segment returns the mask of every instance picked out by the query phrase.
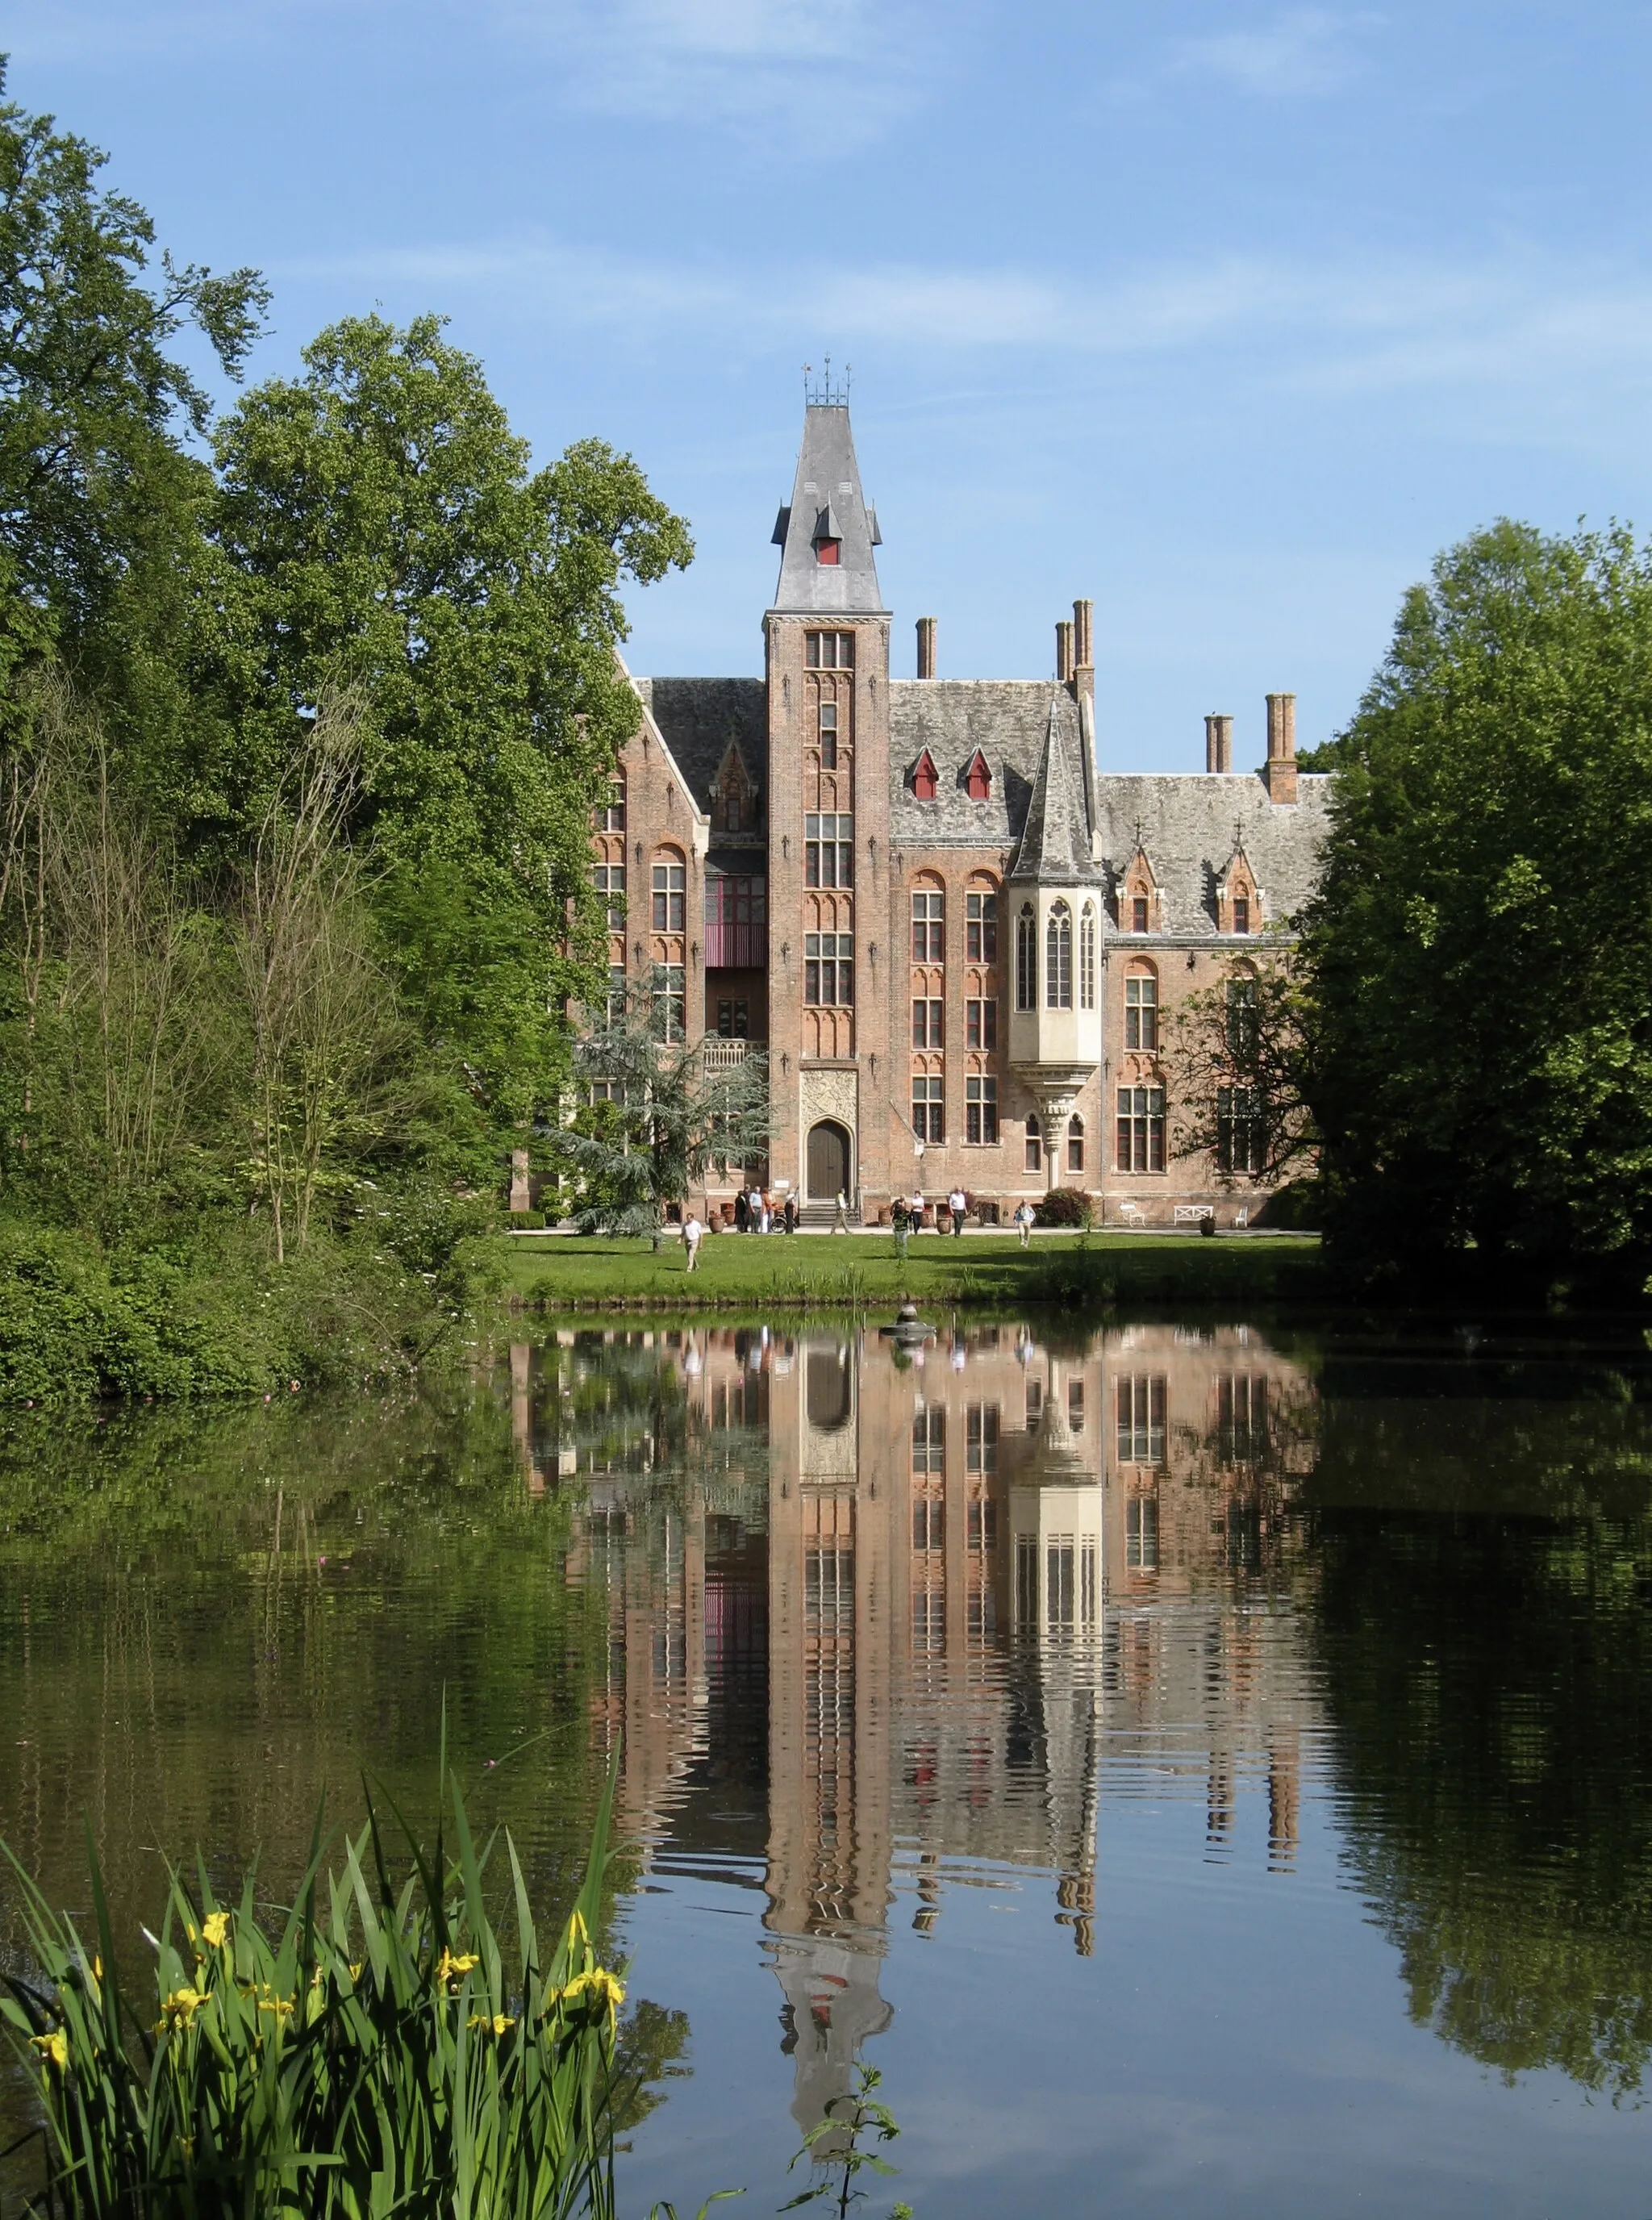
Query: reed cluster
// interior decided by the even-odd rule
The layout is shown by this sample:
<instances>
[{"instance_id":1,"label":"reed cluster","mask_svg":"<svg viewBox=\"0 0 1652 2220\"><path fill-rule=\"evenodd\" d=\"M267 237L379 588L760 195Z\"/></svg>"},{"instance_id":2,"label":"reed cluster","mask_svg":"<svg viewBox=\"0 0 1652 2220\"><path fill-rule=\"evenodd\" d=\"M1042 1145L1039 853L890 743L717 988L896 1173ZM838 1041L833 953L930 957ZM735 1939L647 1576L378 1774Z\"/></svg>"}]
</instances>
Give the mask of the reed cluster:
<instances>
[{"instance_id":1,"label":"reed cluster","mask_svg":"<svg viewBox=\"0 0 1652 2220\"><path fill-rule=\"evenodd\" d=\"M320 1824L297 1900L266 1933L248 1876L237 1905L218 1902L203 1862L193 1888L174 1870L154 1957L153 1994L122 1979L96 1852L90 1852L96 1939L54 1911L9 1851L39 1974L9 1980L0 2010L37 2086L45 2117L46 2183L28 2211L82 2220L613 2220L616 2014L625 1989L595 1950L614 1781L602 1801L580 1899L554 1941L541 1940L509 1834L476 1846L458 1782L446 1769L449 1799L427 1854L390 1803L405 1847L398 1880L371 1794L364 1828L324 1877ZM483 1884L490 1854L502 1839L514 1896L514 1936L496 1930Z\"/></svg>"}]
</instances>

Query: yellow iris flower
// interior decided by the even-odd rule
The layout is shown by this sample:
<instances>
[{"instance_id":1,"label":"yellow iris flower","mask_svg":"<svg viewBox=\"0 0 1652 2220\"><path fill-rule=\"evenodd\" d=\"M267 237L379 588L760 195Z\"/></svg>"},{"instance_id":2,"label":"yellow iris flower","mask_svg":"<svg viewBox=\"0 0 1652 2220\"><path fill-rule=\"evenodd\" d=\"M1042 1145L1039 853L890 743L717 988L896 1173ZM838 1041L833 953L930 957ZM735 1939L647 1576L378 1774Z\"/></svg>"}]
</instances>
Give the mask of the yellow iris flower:
<instances>
[{"instance_id":1,"label":"yellow iris flower","mask_svg":"<svg viewBox=\"0 0 1652 2220\"><path fill-rule=\"evenodd\" d=\"M491 2032L496 2037L502 2036L516 2023L514 2017L503 2014L489 2017L484 2013L472 2014L467 2022L467 2028Z\"/></svg>"},{"instance_id":2,"label":"yellow iris flower","mask_svg":"<svg viewBox=\"0 0 1652 2220\"><path fill-rule=\"evenodd\" d=\"M610 2030L614 2028L617 2009L625 2001L625 1986L614 1973L599 1967L579 1973L554 1994L553 2001L569 2008L587 2000L599 2010L606 2006Z\"/></svg>"},{"instance_id":3,"label":"yellow iris flower","mask_svg":"<svg viewBox=\"0 0 1652 2220\"><path fill-rule=\"evenodd\" d=\"M34 2046L41 2051L45 2058L61 2072L66 2071L68 2063L68 2046L65 2034L61 2029L31 2039Z\"/></svg>"},{"instance_id":4,"label":"yellow iris flower","mask_svg":"<svg viewBox=\"0 0 1652 2220\"><path fill-rule=\"evenodd\" d=\"M448 1949L445 1948L436 1968L436 1978L439 1983L461 1978L477 1966L480 1961L476 1955L454 1955Z\"/></svg>"},{"instance_id":5,"label":"yellow iris flower","mask_svg":"<svg viewBox=\"0 0 1652 2220\"><path fill-rule=\"evenodd\" d=\"M207 1917L203 1923L202 1932L203 1940L212 1948L223 1948L226 1942L230 1925L230 1914L221 1910Z\"/></svg>"},{"instance_id":6,"label":"yellow iris flower","mask_svg":"<svg viewBox=\"0 0 1652 2220\"><path fill-rule=\"evenodd\" d=\"M162 2003L162 2020L158 2024L156 2032L162 2033L171 2028L188 2028L196 2011L206 2000L205 1994L190 1986L183 1986L169 1993Z\"/></svg>"}]
</instances>

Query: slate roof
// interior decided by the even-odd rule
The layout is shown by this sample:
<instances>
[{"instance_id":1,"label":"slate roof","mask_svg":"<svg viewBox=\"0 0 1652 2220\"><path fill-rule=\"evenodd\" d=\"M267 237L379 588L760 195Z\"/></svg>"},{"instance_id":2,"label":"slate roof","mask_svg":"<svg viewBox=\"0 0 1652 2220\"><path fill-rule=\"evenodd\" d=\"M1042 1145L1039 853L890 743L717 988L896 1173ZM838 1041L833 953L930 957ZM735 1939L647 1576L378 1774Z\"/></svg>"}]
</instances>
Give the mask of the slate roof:
<instances>
[{"instance_id":1,"label":"slate roof","mask_svg":"<svg viewBox=\"0 0 1652 2220\"><path fill-rule=\"evenodd\" d=\"M890 835L896 849L996 848L1030 878L1114 883L1130 866L1140 839L1159 886L1163 930L1175 938L1215 938L1215 889L1240 839L1261 894L1263 923L1277 924L1301 907L1313 890L1330 803L1329 777L1301 773L1295 807L1275 807L1256 773L1124 774L1100 769L1093 778L1100 864L1090 861L1080 710L1068 689L1054 681L892 681L891 685ZM724 754L733 739L766 805L766 693L762 678L639 678L634 681L701 809L709 810ZM934 802L920 802L911 790L910 770L926 747L937 767L940 785ZM974 801L963 781L977 747L991 770L991 795ZM762 845L762 831L717 837L719 848ZM1039 808L1034 799L1053 734L1054 760Z\"/></svg>"},{"instance_id":2,"label":"slate roof","mask_svg":"<svg viewBox=\"0 0 1652 2220\"><path fill-rule=\"evenodd\" d=\"M1331 780L1325 775L1300 774L1296 805L1275 806L1255 773L1118 774L1103 771L1098 779L1102 851L1113 877L1122 876L1140 844L1151 866L1160 891L1163 931L1175 937L1215 937L1214 890L1240 839L1260 893L1264 925L1277 925L1301 908L1315 889L1320 846L1327 829Z\"/></svg>"},{"instance_id":3,"label":"slate roof","mask_svg":"<svg viewBox=\"0 0 1652 2220\"><path fill-rule=\"evenodd\" d=\"M767 784L767 721L765 685L761 678L634 678L633 683L644 705L649 708L698 806L703 812L710 809L718 774L731 739L739 745L747 774L765 804Z\"/></svg>"},{"instance_id":4,"label":"slate roof","mask_svg":"<svg viewBox=\"0 0 1652 2220\"><path fill-rule=\"evenodd\" d=\"M958 846L1011 848L1020 835L1041 764L1053 710L1069 748L1077 751L1078 711L1068 690L1054 682L913 680L890 682L889 694L891 734L890 837L896 846ZM935 802L920 802L911 790L912 768L926 747L937 767L940 787ZM977 747L986 758L993 783L988 800L971 801L963 781Z\"/></svg>"},{"instance_id":5,"label":"slate roof","mask_svg":"<svg viewBox=\"0 0 1652 2220\"><path fill-rule=\"evenodd\" d=\"M808 613L876 613L883 609L873 552L878 533L876 521L864 501L846 405L812 403L806 408L803 436L791 502L776 524L776 535L783 547L774 607L780 611ZM815 552L816 533L827 527L841 542L838 564L820 564Z\"/></svg>"}]
</instances>

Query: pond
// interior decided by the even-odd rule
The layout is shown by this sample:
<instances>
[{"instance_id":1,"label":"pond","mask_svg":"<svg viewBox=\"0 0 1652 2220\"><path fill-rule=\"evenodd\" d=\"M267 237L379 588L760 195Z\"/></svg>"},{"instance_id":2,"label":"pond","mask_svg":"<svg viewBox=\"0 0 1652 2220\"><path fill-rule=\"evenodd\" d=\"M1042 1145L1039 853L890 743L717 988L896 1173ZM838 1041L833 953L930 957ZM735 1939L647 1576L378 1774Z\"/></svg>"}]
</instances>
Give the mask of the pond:
<instances>
[{"instance_id":1,"label":"pond","mask_svg":"<svg viewBox=\"0 0 1652 2220\"><path fill-rule=\"evenodd\" d=\"M264 1895L277 1901L302 1866L319 1799L338 1824L359 1821L364 1765L413 1813L431 1811L442 1718L476 1815L509 1824L541 1905L567 1902L596 1793L616 1748L627 1851L616 1869L613 1945L632 1959L630 2046L653 2077L621 2162L626 2211L744 2186L748 2211L771 2211L809 2179L786 2163L864 2058L902 2126L891 2196L954 2220L1025 2208L1122 2216L1229 2214L1627 2215L1647 2208L1652 2077L1652 1357L1638 1329L1581 1341L1535 1330L982 1322L959 1315L913 1361L859 1325L545 1333L446 1397L128 1413L100 1425L15 1415L0 1444L0 1830L58 1902L84 1909L89 1821L123 1930L155 1917L165 1854L204 1853L226 1882L257 1851ZM0 1951L20 1964L15 1900L0 1897Z\"/></svg>"}]
</instances>

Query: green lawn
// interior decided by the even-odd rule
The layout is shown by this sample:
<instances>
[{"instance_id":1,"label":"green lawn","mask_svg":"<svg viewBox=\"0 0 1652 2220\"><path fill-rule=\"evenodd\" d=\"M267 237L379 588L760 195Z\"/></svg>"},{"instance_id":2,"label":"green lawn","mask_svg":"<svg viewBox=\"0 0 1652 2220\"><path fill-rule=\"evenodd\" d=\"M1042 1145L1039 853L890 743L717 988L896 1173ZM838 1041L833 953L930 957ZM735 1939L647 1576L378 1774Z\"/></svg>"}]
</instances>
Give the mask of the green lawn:
<instances>
[{"instance_id":1,"label":"green lawn","mask_svg":"<svg viewBox=\"0 0 1652 2220\"><path fill-rule=\"evenodd\" d=\"M748 1310L897 1301L907 1293L919 1302L1037 1303L1132 1300L1178 1301L1314 1300L1321 1291L1318 1242L1304 1236L1220 1237L1037 1233L1025 1252L1011 1237L966 1233L961 1240L929 1234L911 1239L903 1261L888 1233L822 1237L708 1236L691 1275L681 1244L671 1240L656 1256L648 1242L560 1235L514 1238L502 1244L508 1292L515 1300L548 1309L582 1306L737 1307Z\"/></svg>"}]
</instances>

